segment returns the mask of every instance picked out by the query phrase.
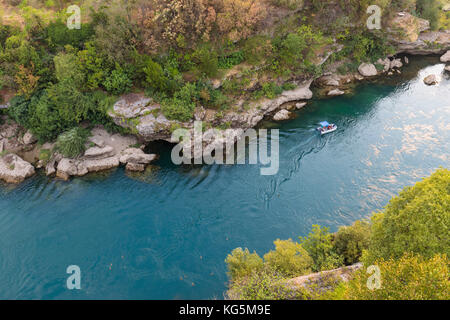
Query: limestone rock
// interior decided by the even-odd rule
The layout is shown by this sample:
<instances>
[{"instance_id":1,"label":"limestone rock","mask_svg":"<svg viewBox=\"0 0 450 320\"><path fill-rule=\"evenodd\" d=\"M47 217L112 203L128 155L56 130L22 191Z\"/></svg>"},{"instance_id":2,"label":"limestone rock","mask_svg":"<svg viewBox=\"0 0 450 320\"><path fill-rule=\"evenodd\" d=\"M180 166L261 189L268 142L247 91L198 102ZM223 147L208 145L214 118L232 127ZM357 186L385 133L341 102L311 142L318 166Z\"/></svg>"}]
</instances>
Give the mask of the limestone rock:
<instances>
[{"instance_id":1,"label":"limestone rock","mask_svg":"<svg viewBox=\"0 0 450 320\"><path fill-rule=\"evenodd\" d=\"M295 106L296 109L300 109L307 105L307 102L303 102L301 103L296 103Z\"/></svg>"},{"instance_id":2,"label":"limestone rock","mask_svg":"<svg viewBox=\"0 0 450 320\"><path fill-rule=\"evenodd\" d=\"M122 152L122 154L120 157L120 163L125 164L131 163L144 164L148 164L157 159L157 155L153 154L145 154L143 150L136 148L128 148Z\"/></svg>"},{"instance_id":3,"label":"limestone rock","mask_svg":"<svg viewBox=\"0 0 450 320\"><path fill-rule=\"evenodd\" d=\"M290 117L291 113L287 110L283 109L284 110L281 110L274 115L273 119L276 121L288 120Z\"/></svg>"},{"instance_id":4,"label":"limestone rock","mask_svg":"<svg viewBox=\"0 0 450 320\"><path fill-rule=\"evenodd\" d=\"M100 159L110 157L114 155L114 148L110 146L106 146L102 148L97 147L93 147L86 150L84 154L85 158L96 159Z\"/></svg>"},{"instance_id":5,"label":"limestone rock","mask_svg":"<svg viewBox=\"0 0 450 320\"><path fill-rule=\"evenodd\" d=\"M382 71L386 72L390 69L391 65L391 60L390 62L389 58L384 58L386 59L378 59L377 62L378 64L383 65L384 70Z\"/></svg>"},{"instance_id":6,"label":"limestone rock","mask_svg":"<svg viewBox=\"0 0 450 320\"><path fill-rule=\"evenodd\" d=\"M145 165L143 164L138 163L134 163L130 162L131 163L127 163L126 168L126 170L136 172L141 172L145 170Z\"/></svg>"},{"instance_id":7,"label":"limestone rock","mask_svg":"<svg viewBox=\"0 0 450 320\"><path fill-rule=\"evenodd\" d=\"M375 65L367 63L364 63L360 65L358 69L359 72L362 76L367 77L376 76L378 73L376 68Z\"/></svg>"},{"instance_id":8,"label":"limestone rock","mask_svg":"<svg viewBox=\"0 0 450 320\"><path fill-rule=\"evenodd\" d=\"M103 148L105 145L105 141L99 137L95 136L88 139L88 140L93 143L98 147Z\"/></svg>"},{"instance_id":9,"label":"limestone rock","mask_svg":"<svg viewBox=\"0 0 450 320\"><path fill-rule=\"evenodd\" d=\"M450 64L448 67L447 65L444 69L445 71L450 72Z\"/></svg>"},{"instance_id":10,"label":"limestone rock","mask_svg":"<svg viewBox=\"0 0 450 320\"><path fill-rule=\"evenodd\" d=\"M319 84L323 85L324 86L339 86L340 84L340 77L337 75L333 74L331 75L325 75L321 77L317 80Z\"/></svg>"},{"instance_id":11,"label":"limestone rock","mask_svg":"<svg viewBox=\"0 0 450 320\"><path fill-rule=\"evenodd\" d=\"M424 78L424 83L431 86L432 85L436 85L438 83L438 79L436 75L430 75Z\"/></svg>"},{"instance_id":12,"label":"limestone rock","mask_svg":"<svg viewBox=\"0 0 450 320\"><path fill-rule=\"evenodd\" d=\"M34 137L30 131L28 131L24 134L23 139L24 144L28 145L37 142L37 139Z\"/></svg>"},{"instance_id":13,"label":"limestone rock","mask_svg":"<svg viewBox=\"0 0 450 320\"><path fill-rule=\"evenodd\" d=\"M0 157L0 179L1 179L8 183L19 183L23 181L27 178L31 176L35 173L34 167L29 163L25 161L17 155L11 153Z\"/></svg>"},{"instance_id":14,"label":"limestone rock","mask_svg":"<svg viewBox=\"0 0 450 320\"><path fill-rule=\"evenodd\" d=\"M390 63L390 69L397 68L401 68L403 66L403 62L402 64L401 59L393 59Z\"/></svg>"},{"instance_id":15,"label":"limestone rock","mask_svg":"<svg viewBox=\"0 0 450 320\"><path fill-rule=\"evenodd\" d=\"M445 63L450 62L450 50L448 51L444 54L444 55L440 57L440 61Z\"/></svg>"},{"instance_id":16,"label":"limestone rock","mask_svg":"<svg viewBox=\"0 0 450 320\"><path fill-rule=\"evenodd\" d=\"M84 164L89 172L96 172L111 169L119 166L120 162L119 163L119 158L116 156L102 159L87 160L84 160Z\"/></svg>"},{"instance_id":17,"label":"limestone rock","mask_svg":"<svg viewBox=\"0 0 450 320\"><path fill-rule=\"evenodd\" d=\"M337 96L344 95L345 93L345 92L339 89L335 89L330 91L329 91L327 95L330 96Z\"/></svg>"},{"instance_id":18,"label":"limestone rock","mask_svg":"<svg viewBox=\"0 0 450 320\"><path fill-rule=\"evenodd\" d=\"M56 175L56 176L65 180L67 180L72 176L82 176L87 174L88 173L88 169L87 168L82 160L77 160L65 158L64 158L59 161L57 168Z\"/></svg>"}]
</instances>

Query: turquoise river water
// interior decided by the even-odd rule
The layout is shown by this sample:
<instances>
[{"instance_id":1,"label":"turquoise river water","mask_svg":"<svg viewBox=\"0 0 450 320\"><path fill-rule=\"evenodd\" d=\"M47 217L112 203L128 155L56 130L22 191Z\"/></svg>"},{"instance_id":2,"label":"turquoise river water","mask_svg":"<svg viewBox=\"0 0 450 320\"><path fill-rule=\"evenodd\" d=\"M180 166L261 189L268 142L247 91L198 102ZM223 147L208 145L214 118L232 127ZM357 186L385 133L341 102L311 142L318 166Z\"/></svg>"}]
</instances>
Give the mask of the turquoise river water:
<instances>
[{"instance_id":1,"label":"turquoise river water","mask_svg":"<svg viewBox=\"0 0 450 320\"><path fill-rule=\"evenodd\" d=\"M431 173L440 166L450 167L450 79L442 74L444 66L435 58L414 58L400 80L360 85L351 96L313 101L297 113L297 119L280 124L265 123L271 127L280 129L280 170L276 176L261 176L258 165L178 167L170 162L170 145L160 143L149 147L161 154L160 160L146 174L133 176L120 169L103 174L84 177L65 182L46 178L41 172L18 186L0 184L0 299L222 299L227 280L224 259L233 248L243 246L262 254L271 249L273 240L307 235L313 223L329 227L332 231L379 210L406 185L410 185ZM81 269L81 290L67 290L66 285L66 267L77 264ZM322 119L338 124L339 130L322 138L313 130ZM424 86L422 79L429 73L441 74L442 80L439 85L431 87Z\"/></svg>"}]
</instances>

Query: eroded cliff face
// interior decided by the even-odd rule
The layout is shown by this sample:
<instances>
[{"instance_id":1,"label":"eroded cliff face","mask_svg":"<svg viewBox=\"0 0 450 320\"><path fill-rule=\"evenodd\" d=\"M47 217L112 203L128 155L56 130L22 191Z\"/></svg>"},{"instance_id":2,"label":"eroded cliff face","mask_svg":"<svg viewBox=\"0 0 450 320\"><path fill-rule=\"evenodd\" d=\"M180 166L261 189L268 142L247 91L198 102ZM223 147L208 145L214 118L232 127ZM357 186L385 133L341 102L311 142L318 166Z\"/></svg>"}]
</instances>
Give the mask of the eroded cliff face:
<instances>
[{"instance_id":1,"label":"eroded cliff face","mask_svg":"<svg viewBox=\"0 0 450 320\"><path fill-rule=\"evenodd\" d=\"M450 30L440 31L430 31L430 23L426 20L411 15L411 14L404 12L400 12L391 20L387 23L388 38L395 47L398 53L404 53L414 55L441 54L450 49Z\"/></svg>"}]
</instances>

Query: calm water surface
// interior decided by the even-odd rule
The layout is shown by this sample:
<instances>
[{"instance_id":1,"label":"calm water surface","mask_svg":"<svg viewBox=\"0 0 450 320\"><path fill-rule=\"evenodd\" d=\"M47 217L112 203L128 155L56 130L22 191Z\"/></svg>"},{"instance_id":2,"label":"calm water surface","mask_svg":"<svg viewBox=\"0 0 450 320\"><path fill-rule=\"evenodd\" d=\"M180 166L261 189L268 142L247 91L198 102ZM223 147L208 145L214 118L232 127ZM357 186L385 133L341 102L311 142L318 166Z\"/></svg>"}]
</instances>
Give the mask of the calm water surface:
<instances>
[{"instance_id":1,"label":"calm water surface","mask_svg":"<svg viewBox=\"0 0 450 320\"><path fill-rule=\"evenodd\" d=\"M280 172L275 176L260 176L258 166L207 166L192 168L177 167L170 163L168 145L158 146L161 158L154 168L145 175L129 176L122 168L106 174L86 177L65 182L48 179L40 174L17 186L0 185L0 298L18 299L139 299L222 298L226 285L224 257L235 247L243 246L262 254L271 249L273 240L307 235L313 223L328 226L334 231L381 208L403 187L414 183L440 166L450 167L450 81L446 76L438 86L426 87L421 80L429 73L442 74L444 65L428 58L413 62L413 66L407 70L415 76L398 84L371 84L358 87L355 95L312 102L298 113L297 119L280 125ZM69 291L65 287L67 265L79 265L82 273L82 290ZM320 138L313 130L322 119L338 124L338 132Z\"/></svg>"}]
</instances>

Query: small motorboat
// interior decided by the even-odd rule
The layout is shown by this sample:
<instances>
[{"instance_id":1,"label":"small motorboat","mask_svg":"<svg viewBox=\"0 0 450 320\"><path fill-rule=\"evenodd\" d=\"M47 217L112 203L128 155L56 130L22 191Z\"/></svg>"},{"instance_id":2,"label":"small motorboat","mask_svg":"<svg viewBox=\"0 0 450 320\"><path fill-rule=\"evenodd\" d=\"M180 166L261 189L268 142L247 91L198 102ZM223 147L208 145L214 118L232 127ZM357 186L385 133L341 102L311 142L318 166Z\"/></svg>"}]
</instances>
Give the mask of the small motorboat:
<instances>
[{"instance_id":1,"label":"small motorboat","mask_svg":"<svg viewBox=\"0 0 450 320\"><path fill-rule=\"evenodd\" d=\"M317 129L321 134L322 135L333 132L337 130L337 126L334 124L330 124L326 121L322 121L324 122L320 122L320 127L317 128Z\"/></svg>"}]
</instances>

